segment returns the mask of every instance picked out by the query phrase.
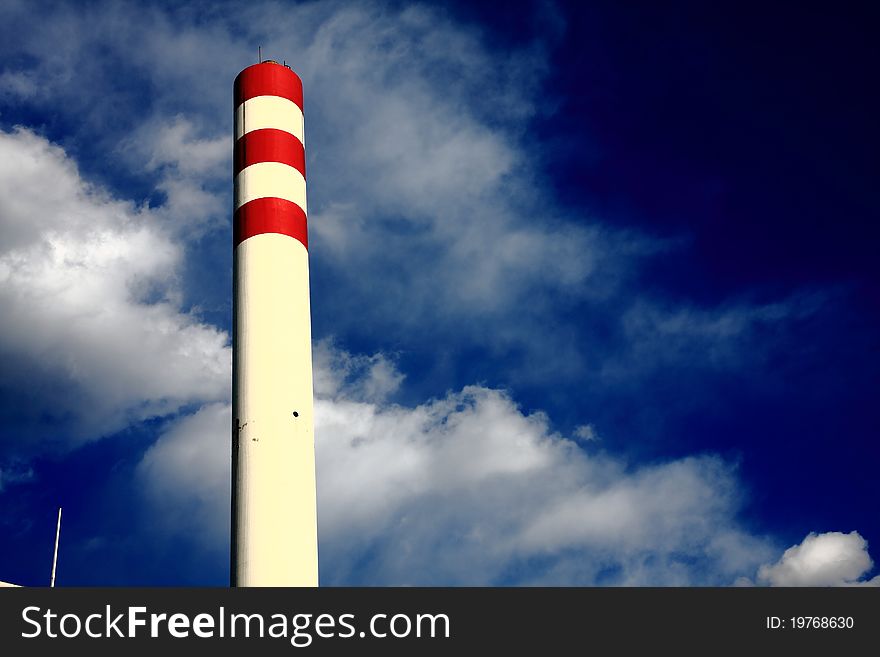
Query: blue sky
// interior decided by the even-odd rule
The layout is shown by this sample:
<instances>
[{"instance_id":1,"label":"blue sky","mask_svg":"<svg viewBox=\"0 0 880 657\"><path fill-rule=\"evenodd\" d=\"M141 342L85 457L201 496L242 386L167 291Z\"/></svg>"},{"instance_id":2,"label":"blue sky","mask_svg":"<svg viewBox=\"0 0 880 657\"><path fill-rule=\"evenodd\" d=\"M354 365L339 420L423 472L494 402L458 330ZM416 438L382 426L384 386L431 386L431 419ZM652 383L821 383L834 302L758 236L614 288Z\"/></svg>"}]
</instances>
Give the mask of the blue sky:
<instances>
[{"instance_id":1,"label":"blue sky","mask_svg":"<svg viewBox=\"0 0 880 657\"><path fill-rule=\"evenodd\" d=\"M873 183L878 106L869 63L877 56L868 15L683 3L677 6L526 2L500 16L493 4L327 2L3 4L0 14L0 518L0 580L39 585L48 581L55 508L65 507L58 585L224 585L228 580L232 79L262 53L289 62L304 81L316 404L321 582L330 585L755 585L880 583L870 555L880 541L876 491L878 346L877 198Z\"/></svg>"}]
</instances>

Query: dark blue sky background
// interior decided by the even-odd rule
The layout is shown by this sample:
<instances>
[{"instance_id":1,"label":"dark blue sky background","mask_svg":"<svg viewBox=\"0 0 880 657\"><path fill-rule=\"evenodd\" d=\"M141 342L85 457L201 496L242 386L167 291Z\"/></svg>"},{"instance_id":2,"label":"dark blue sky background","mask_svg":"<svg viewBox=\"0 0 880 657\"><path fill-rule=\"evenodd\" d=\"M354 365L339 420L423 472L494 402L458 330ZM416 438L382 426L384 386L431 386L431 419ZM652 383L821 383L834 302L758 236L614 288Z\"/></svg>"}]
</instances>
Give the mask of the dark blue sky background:
<instances>
[{"instance_id":1,"label":"dark blue sky background","mask_svg":"<svg viewBox=\"0 0 880 657\"><path fill-rule=\"evenodd\" d=\"M877 189L880 102L871 64L877 61L876 8L854 2L845 8L763 3L595 3L561 4L566 32L552 45L551 72L543 92L552 110L536 122L534 138L543 143L546 182L566 204L618 226L686 240L687 247L656 258L641 274L639 284L665 297L711 307L731 298L763 302L796 291L829 291L828 305L784 333L761 336L777 343L776 353L759 363L746 361L737 376L707 374L698 363L657 373L635 390L592 390L588 400L576 393L530 392L559 419L579 396L579 410L599 421L614 449L649 459L717 449L738 459L752 490L751 515L764 531L781 531L792 541L813 523L846 530L857 525L870 544L880 540L874 470L880 451L875 439L880 423L875 401L880 363L877 248L880 205ZM539 22L529 11L497 14L490 5L468 4L459 10L501 42L528 39ZM594 321L585 311L577 321ZM631 442L634 431L645 439Z\"/></svg>"},{"instance_id":2,"label":"dark blue sky background","mask_svg":"<svg viewBox=\"0 0 880 657\"><path fill-rule=\"evenodd\" d=\"M717 455L736 471L737 526L774 546L772 561L811 532L858 532L870 546L880 545L877 486L880 313L878 309L878 126L876 10L868 4L821 8L792 3L526 3L500 11L496 2L428 5L438 21L471 35L511 88L534 100L533 111L520 117L494 87L478 95L484 69L452 60L413 74L468 106L469 115L504 137L528 158L520 187L504 182L498 195L556 240L566 243L569 227L597 230L603 245L598 293L513 274L498 287L507 304L473 303L433 270L450 266L442 242L421 239L435 230L416 220L418 204L372 208L362 237L388 245L371 256L332 255L336 243L320 232L311 251L314 338L328 338L350 354L388 353L406 380L387 400L409 409L471 384L505 390L524 413L545 412L551 430L572 438L588 423L600 440L576 439L582 453L619 462L626 473L695 456ZM0 487L0 579L40 585L47 576L56 506L66 507L59 584L225 584L227 551L221 540L210 550L177 533L155 541L155 509L139 497L138 465L158 436L215 398L192 396L169 412L115 427L101 439L74 448L32 449L20 436L76 433L63 413L46 412L47 386L34 362L1 345L12 364L0 387L0 472L31 473ZM145 156L121 139L149 117L191 117L194 133L204 138L228 134L231 79L248 61L235 59L209 96L168 104L140 61L112 64L120 46L95 39L77 96L62 104L36 96L0 94L0 129L21 125L61 146L85 178L119 198L159 209L169 204L162 166L144 167ZM330 69L298 68L294 52L280 52L303 74L306 92L311 221L330 215L336 201L362 203L343 172L332 186L340 163L328 108L359 105ZM227 216L217 226L181 237L189 254L179 271L182 310L195 308L204 324L229 332L231 272ZM27 45L47 38L27 8L16 7L0 30L3 73L39 70L40 59ZM234 30L249 20L195 2L186 7L156 4L151 15L198 30ZM350 558L349 580L321 571L333 583L368 581L379 543ZM200 187L228 204L230 192L222 177L206 178ZM268 27L256 27L237 45L276 44ZM88 117L95 102L111 103L120 113ZM451 206L448 213L479 224L482 214ZM492 583L522 584L520 575L498 575ZM380 10L394 19L406 3ZM192 53L180 54L188 66L201 66ZM540 59L535 69L509 61ZM477 254L498 245L471 243ZM69 40L91 38L71 29ZM570 583L605 582L573 577Z\"/></svg>"}]
</instances>

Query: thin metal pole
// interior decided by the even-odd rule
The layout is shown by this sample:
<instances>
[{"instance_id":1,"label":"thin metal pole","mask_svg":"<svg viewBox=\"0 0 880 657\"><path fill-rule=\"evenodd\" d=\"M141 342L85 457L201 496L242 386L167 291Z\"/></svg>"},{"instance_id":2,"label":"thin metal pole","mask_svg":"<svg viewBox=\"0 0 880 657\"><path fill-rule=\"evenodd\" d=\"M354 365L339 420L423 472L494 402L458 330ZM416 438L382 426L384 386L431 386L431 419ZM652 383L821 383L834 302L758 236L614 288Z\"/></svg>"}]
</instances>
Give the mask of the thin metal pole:
<instances>
[{"instance_id":1,"label":"thin metal pole","mask_svg":"<svg viewBox=\"0 0 880 657\"><path fill-rule=\"evenodd\" d=\"M261 48L261 46L258 46L258 55L259 63L262 63Z\"/></svg>"},{"instance_id":2,"label":"thin metal pole","mask_svg":"<svg viewBox=\"0 0 880 657\"><path fill-rule=\"evenodd\" d=\"M55 587L56 572L57 560L59 543L62 508L59 506L58 513L54 550L50 586L51 587Z\"/></svg>"}]
</instances>

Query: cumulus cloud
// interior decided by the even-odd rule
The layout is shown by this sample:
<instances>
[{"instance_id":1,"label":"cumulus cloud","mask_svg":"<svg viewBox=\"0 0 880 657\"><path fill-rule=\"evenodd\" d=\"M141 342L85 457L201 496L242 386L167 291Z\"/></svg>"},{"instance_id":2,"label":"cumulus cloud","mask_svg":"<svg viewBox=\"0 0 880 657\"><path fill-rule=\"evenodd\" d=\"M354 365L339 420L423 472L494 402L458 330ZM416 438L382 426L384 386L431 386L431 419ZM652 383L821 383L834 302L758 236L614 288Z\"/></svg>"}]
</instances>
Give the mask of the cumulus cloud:
<instances>
[{"instance_id":1,"label":"cumulus cloud","mask_svg":"<svg viewBox=\"0 0 880 657\"><path fill-rule=\"evenodd\" d=\"M585 441L597 441L601 439L594 426L590 424L576 426L573 432L574 436L579 439Z\"/></svg>"},{"instance_id":2,"label":"cumulus cloud","mask_svg":"<svg viewBox=\"0 0 880 657\"><path fill-rule=\"evenodd\" d=\"M136 170L144 168L146 172L158 174L154 189L164 195L163 202L153 209L157 219L162 219L164 230L178 238L196 239L213 230L227 227L229 158L232 148L231 135L215 135L213 129L206 134L197 129L192 119L179 114L172 118L155 116L147 120L128 137L119 142L126 162Z\"/></svg>"},{"instance_id":3,"label":"cumulus cloud","mask_svg":"<svg viewBox=\"0 0 880 657\"><path fill-rule=\"evenodd\" d=\"M354 401L318 402L320 495L319 504L324 555L335 567L329 569L331 581L341 583L353 578L364 584L472 584L527 583L688 584L724 581L766 547L735 527L737 500L729 467L713 458L689 459L629 472L615 459L586 456L576 445L550 430L548 419L540 413L526 415L501 391L471 385L457 393L412 408L380 407Z\"/></svg>"},{"instance_id":4,"label":"cumulus cloud","mask_svg":"<svg viewBox=\"0 0 880 657\"><path fill-rule=\"evenodd\" d=\"M0 347L5 363L0 379L6 398L16 402L3 408L4 421L11 425L52 423L51 437L36 426L19 434L16 449L23 453L38 443L76 444L124 428L127 424L174 412L185 404L225 398L228 394L228 372L231 360L226 334L181 311L176 275L183 251L160 229L149 211L113 197L82 179L75 165L61 149L29 131L22 129L0 135L0 226L5 238L0 253Z\"/></svg>"},{"instance_id":5,"label":"cumulus cloud","mask_svg":"<svg viewBox=\"0 0 880 657\"><path fill-rule=\"evenodd\" d=\"M187 531L200 533L211 539L198 542L201 547L212 547L222 550L225 542L222 537L228 536L230 517L231 407L228 402L218 402L204 406L195 413L176 421L145 453L138 468L139 480L145 483L146 499L156 512L152 516L156 525L172 532L185 527Z\"/></svg>"},{"instance_id":6,"label":"cumulus cloud","mask_svg":"<svg viewBox=\"0 0 880 657\"><path fill-rule=\"evenodd\" d=\"M155 211L175 234L191 240L228 229L230 87L233 74L253 61L253 43L286 56L305 80L311 232L317 281L323 281L321 315L333 318L334 331L409 340L411 335L466 337L474 345L530 360L529 372L578 370L580 352L570 331L543 321L552 298L602 298L614 293L629 261L657 242L645 236L610 231L580 217L568 217L548 198L532 157L531 119L547 110L539 89L549 68L542 39L500 54L488 47L479 29L458 23L438 9L420 5L396 8L379 3L326 2L287 6L258 2L196 18L184 8L172 20L161 10L114 4L59 10L32 23L25 5L10 4L2 25L31 34L24 48L28 63L4 89L36 108L65 106L65 114L75 118L68 139L88 153L100 148L99 172L112 183L133 177L163 197ZM101 89L102 103L86 102L81 89ZM26 78L40 83L39 94L23 94ZM59 34L76 35L54 46ZM544 332L546 340L532 340L535 330Z\"/></svg>"},{"instance_id":7,"label":"cumulus cloud","mask_svg":"<svg viewBox=\"0 0 880 657\"><path fill-rule=\"evenodd\" d=\"M35 20L26 3L8 3L0 11L0 30L29 33L26 44L10 38L0 42L16 46L5 54L24 63L0 74L0 93L40 111L64 107L67 140L88 156L97 175L112 185L137 185L169 233L192 246L228 244L230 101L232 75L254 60L255 44L288 60L305 80L310 212L313 275L322 302L314 306L317 327L333 325L333 333L407 347L426 339L443 343L450 357L479 348L507 378L541 384L591 375L605 385L626 381L676 359L731 365L744 350L734 315L761 316L764 324L785 322L790 315L773 312L774 305L690 309L651 303L626 286L645 258L673 245L644 234L609 229L593 218L570 213L551 197L540 170L541 151L531 132L535 118L552 111L552 102L541 93L549 67L546 45L558 30L541 10L547 34L538 31L530 43L500 52L490 46L480 28L459 22L438 8L333 1L285 6L263 1L207 12L182 7L171 16L160 8L110 3L58 9ZM204 274L194 258L181 290L187 301L204 304L209 290L217 307L228 295L227 280ZM94 103L82 89L100 89L102 102ZM567 313L582 318L578 326L558 319Z\"/></svg>"},{"instance_id":8,"label":"cumulus cloud","mask_svg":"<svg viewBox=\"0 0 880 657\"><path fill-rule=\"evenodd\" d=\"M613 288L629 238L563 218L546 197L530 156L529 126L540 107L538 90L548 66L540 44L498 55L485 46L478 31L449 21L435 10L417 6L399 12L360 5L340 8L311 35L296 60L308 84L307 114L322 117L309 123L310 185L315 247L325 254L323 270L351 293L326 299L333 316L367 321L393 336L416 329L434 335L455 331L494 348L522 343L538 321L548 290L563 290L576 297L603 295ZM280 35L297 17L284 17L273 40L280 50L290 43ZM513 313L517 319L496 330ZM382 281L381 294L376 294L374 281ZM540 348L529 339L528 350Z\"/></svg>"},{"instance_id":9,"label":"cumulus cloud","mask_svg":"<svg viewBox=\"0 0 880 657\"><path fill-rule=\"evenodd\" d=\"M739 528L736 516L740 503L732 467L714 457L690 458L634 469L613 458L587 455L573 442L553 431L544 413L524 414L504 391L474 385L412 407L376 401L375 381L387 382L390 360L380 355L354 356L324 342L316 347L316 432L320 544L323 582L327 584L628 584L727 584L743 573L751 573L772 554L769 544ZM157 508L173 510L162 515L165 531L192 536L190 518L205 517L205 542L224 543L228 526L229 407L218 403L173 426L144 457L138 472Z\"/></svg>"},{"instance_id":10,"label":"cumulus cloud","mask_svg":"<svg viewBox=\"0 0 880 657\"><path fill-rule=\"evenodd\" d=\"M821 534L811 533L799 544L788 548L777 562L760 566L757 578L759 582L773 586L846 586L859 585L880 586L880 575L868 580L861 579L871 571L873 563L868 551L868 544L858 532L854 531L849 533L829 532Z\"/></svg>"},{"instance_id":11,"label":"cumulus cloud","mask_svg":"<svg viewBox=\"0 0 880 657\"><path fill-rule=\"evenodd\" d=\"M405 377L396 367L393 361L382 353L371 355L354 355L336 346L332 338L326 338L316 342L313 350L314 370L314 387L316 396L328 398L354 398L365 401L376 402L385 400L399 388Z\"/></svg>"}]
</instances>

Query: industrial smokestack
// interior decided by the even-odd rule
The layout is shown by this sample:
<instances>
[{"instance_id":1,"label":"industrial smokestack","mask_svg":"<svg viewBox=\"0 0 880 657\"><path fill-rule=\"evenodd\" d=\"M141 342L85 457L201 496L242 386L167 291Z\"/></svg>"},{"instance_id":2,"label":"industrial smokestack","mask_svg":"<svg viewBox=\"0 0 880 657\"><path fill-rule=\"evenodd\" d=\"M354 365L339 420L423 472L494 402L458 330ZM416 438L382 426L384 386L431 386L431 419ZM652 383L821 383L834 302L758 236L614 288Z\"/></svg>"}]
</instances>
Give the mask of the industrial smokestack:
<instances>
[{"instance_id":1,"label":"industrial smokestack","mask_svg":"<svg viewBox=\"0 0 880 657\"><path fill-rule=\"evenodd\" d=\"M235 79L234 218L232 509L231 579L232 586L318 586L316 500L309 280L302 87L301 79L288 67L268 60L244 69Z\"/></svg>"}]
</instances>

